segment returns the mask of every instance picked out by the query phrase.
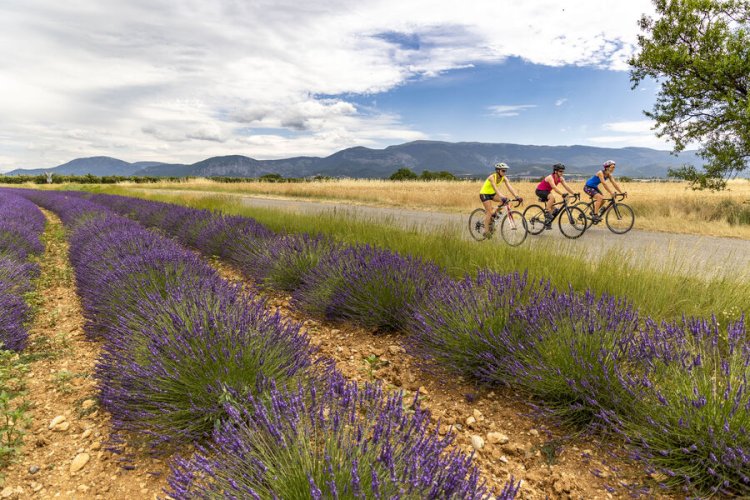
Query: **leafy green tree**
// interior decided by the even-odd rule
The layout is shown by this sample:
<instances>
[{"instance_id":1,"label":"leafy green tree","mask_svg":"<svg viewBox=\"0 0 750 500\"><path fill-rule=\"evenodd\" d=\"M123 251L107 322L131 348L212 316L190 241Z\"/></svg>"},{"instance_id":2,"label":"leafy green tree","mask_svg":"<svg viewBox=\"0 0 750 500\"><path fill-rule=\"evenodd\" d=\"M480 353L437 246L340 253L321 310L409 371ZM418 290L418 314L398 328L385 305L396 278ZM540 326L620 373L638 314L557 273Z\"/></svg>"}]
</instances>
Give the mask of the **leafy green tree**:
<instances>
[{"instance_id":1,"label":"leafy green tree","mask_svg":"<svg viewBox=\"0 0 750 500\"><path fill-rule=\"evenodd\" d=\"M455 180L456 178L451 172L445 171L433 172L428 170L424 170L419 177L422 180Z\"/></svg>"},{"instance_id":2,"label":"leafy green tree","mask_svg":"<svg viewBox=\"0 0 750 500\"><path fill-rule=\"evenodd\" d=\"M282 182L285 180L284 179L280 174L276 173L270 173L268 174L260 175L259 180L263 182Z\"/></svg>"},{"instance_id":3,"label":"leafy green tree","mask_svg":"<svg viewBox=\"0 0 750 500\"><path fill-rule=\"evenodd\" d=\"M630 60L633 89L647 77L654 78L661 86L654 108L645 115L655 120L657 135L669 137L674 143L675 152L683 151L686 146L694 142L701 143L700 155L707 161L702 172L689 165L670 171L670 175L691 181L693 188L719 190L726 187L726 179L735 176L747 167L750 160L750 101L748 97L748 84L750 80L750 0L653 0L658 15L655 19L644 15L639 23L643 33L637 38L641 51Z\"/></svg>"},{"instance_id":4,"label":"leafy green tree","mask_svg":"<svg viewBox=\"0 0 750 500\"><path fill-rule=\"evenodd\" d=\"M389 177L390 180L414 180L418 178L417 174L416 174L408 168L400 168Z\"/></svg>"}]
</instances>

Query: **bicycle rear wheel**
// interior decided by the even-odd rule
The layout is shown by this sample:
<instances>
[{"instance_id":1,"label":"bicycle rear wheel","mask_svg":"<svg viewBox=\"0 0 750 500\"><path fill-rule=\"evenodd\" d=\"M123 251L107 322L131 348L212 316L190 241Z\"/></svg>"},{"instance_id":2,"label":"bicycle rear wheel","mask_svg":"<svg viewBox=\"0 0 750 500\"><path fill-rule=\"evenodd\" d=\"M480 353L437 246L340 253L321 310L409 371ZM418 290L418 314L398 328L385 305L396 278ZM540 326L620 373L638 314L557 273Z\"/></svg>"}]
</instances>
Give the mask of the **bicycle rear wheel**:
<instances>
[{"instance_id":1,"label":"bicycle rear wheel","mask_svg":"<svg viewBox=\"0 0 750 500\"><path fill-rule=\"evenodd\" d=\"M524 217L527 232L533 235L538 235L544 230L545 216L545 210L541 206L532 204L525 209L523 213L523 219Z\"/></svg>"},{"instance_id":2,"label":"bicycle rear wheel","mask_svg":"<svg viewBox=\"0 0 750 500\"><path fill-rule=\"evenodd\" d=\"M581 201L574 206L579 209L583 212L584 216L584 222L586 225L588 227L592 225L592 221L591 218L593 214L594 209L593 208L593 204Z\"/></svg>"},{"instance_id":3,"label":"bicycle rear wheel","mask_svg":"<svg viewBox=\"0 0 750 500\"><path fill-rule=\"evenodd\" d=\"M517 246L523 243L527 236L526 222L521 212L517 211L511 211L502 219L500 226L501 236L506 243L511 246Z\"/></svg>"},{"instance_id":4,"label":"bicycle rear wheel","mask_svg":"<svg viewBox=\"0 0 750 500\"><path fill-rule=\"evenodd\" d=\"M610 209L606 212L606 225L613 233L620 234L624 234L631 230L634 224L635 217L634 212L630 206L622 203L614 203Z\"/></svg>"},{"instance_id":5,"label":"bicycle rear wheel","mask_svg":"<svg viewBox=\"0 0 750 500\"><path fill-rule=\"evenodd\" d=\"M484 223L486 211L482 208L476 208L471 214L469 218L469 231L471 235L475 240L480 241L486 239L484 232Z\"/></svg>"},{"instance_id":6,"label":"bicycle rear wheel","mask_svg":"<svg viewBox=\"0 0 750 500\"><path fill-rule=\"evenodd\" d=\"M579 237L584 233L587 228L586 217L582 210L574 206L570 206L563 209L558 218L558 225L561 232L564 236L570 239L574 239Z\"/></svg>"}]
</instances>

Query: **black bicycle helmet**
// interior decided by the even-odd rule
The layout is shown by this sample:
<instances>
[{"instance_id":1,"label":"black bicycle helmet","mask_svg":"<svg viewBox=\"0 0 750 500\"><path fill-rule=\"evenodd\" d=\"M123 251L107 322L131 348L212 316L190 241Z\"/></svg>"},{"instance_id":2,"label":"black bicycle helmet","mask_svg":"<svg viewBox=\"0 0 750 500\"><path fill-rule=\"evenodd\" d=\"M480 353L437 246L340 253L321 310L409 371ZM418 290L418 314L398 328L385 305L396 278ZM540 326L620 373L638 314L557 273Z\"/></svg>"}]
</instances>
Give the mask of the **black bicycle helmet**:
<instances>
[{"instance_id":1,"label":"black bicycle helmet","mask_svg":"<svg viewBox=\"0 0 750 500\"><path fill-rule=\"evenodd\" d=\"M553 165L553 171L564 171L565 169L565 165L561 163L557 163Z\"/></svg>"}]
</instances>

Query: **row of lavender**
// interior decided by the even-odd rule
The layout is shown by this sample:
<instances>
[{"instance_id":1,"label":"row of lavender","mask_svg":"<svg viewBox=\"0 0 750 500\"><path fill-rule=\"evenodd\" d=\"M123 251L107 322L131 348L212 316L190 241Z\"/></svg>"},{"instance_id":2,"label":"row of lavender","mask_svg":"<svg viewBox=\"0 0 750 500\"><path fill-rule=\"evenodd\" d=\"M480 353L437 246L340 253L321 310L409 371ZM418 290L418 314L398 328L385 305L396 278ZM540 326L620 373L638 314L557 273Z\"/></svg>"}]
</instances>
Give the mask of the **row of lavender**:
<instances>
[{"instance_id":1,"label":"row of lavender","mask_svg":"<svg viewBox=\"0 0 750 500\"><path fill-rule=\"evenodd\" d=\"M488 384L508 384L523 388L543 401L543 409L585 428L618 433L630 443L634 455L667 486L680 485L688 491L750 494L750 396L747 385L750 351L744 319L721 327L715 320L686 319L662 324L640 317L632 304L615 298L552 288L548 283L534 283L520 275L503 276L483 271L459 281L453 280L433 264L367 246L345 246L319 236L274 234L258 225L250 239L236 239L220 230L207 234L205 227L231 228L235 224L250 224L252 220L162 203L107 195L95 195L91 199L156 228L204 252L227 258L262 286L292 291L295 302L305 310L330 319L351 320L368 327L403 331L411 336L409 344L416 354Z\"/></svg>"},{"instance_id":2,"label":"row of lavender","mask_svg":"<svg viewBox=\"0 0 750 500\"><path fill-rule=\"evenodd\" d=\"M267 312L263 302L247 295L220 278L207 264L177 243L87 200L59 193L26 191L23 195L60 215L70 232L70 256L84 309L87 335L105 340L96 372L102 406L111 413L114 427L129 438L140 437L155 451L171 451L183 444L198 443L198 450L190 459L175 459L169 494L175 498L203 498L219 496L238 498L315 498L344 496L376 498L484 498L487 494L469 457L450 449L451 440L428 430L429 416L415 400L412 411L404 410L401 393L387 394L377 384L361 388L346 380L331 367L312 362L314 353L300 327ZM257 229L252 222L236 220L204 224L200 231L209 239L218 233L232 241L255 240ZM519 486L509 482L499 498L513 498Z\"/></svg>"},{"instance_id":3,"label":"row of lavender","mask_svg":"<svg viewBox=\"0 0 750 500\"><path fill-rule=\"evenodd\" d=\"M28 339L27 322L29 321L30 309L24 296L32 290L32 278L38 274L39 269L37 264L29 262L30 256L40 254L44 248L40 238L45 228L45 217L35 205L24 198L4 192L0 197L0 348L16 351L23 351Z\"/></svg>"}]
</instances>

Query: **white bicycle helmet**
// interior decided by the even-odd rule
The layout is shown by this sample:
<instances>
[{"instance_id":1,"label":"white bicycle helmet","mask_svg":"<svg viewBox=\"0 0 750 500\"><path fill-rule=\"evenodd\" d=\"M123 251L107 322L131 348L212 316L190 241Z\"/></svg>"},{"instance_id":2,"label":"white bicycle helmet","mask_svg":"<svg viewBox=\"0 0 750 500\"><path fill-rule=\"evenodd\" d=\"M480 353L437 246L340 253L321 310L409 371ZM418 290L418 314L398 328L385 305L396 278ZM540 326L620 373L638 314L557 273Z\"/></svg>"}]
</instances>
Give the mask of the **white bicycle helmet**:
<instances>
[{"instance_id":1,"label":"white bicycle helmet","mask_svg":"<svg viewBox=\"0 0 750 500\"><path fill-rule=\"evenodd\" d=\"M508 170L509 168L510 167L506 164L507 163L501 162L494 164L494 168L497 170Z\"/></svg>"},{"instance_id":2,"label":"white bicycle helmet","mask_svg":"<svg viewBox=\"0 0 750 500\"><path fill-rule=\"evenodd\" d=\"M612 166L616 165L616 162L611 160L610 160L603 162L603 167L606 168L610 166Z\"/></svg>"}]
</instances>

